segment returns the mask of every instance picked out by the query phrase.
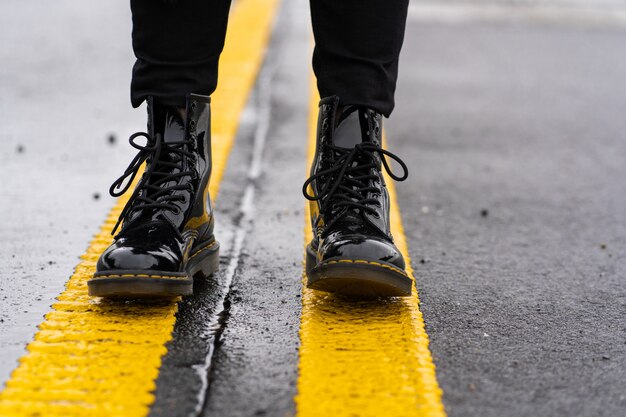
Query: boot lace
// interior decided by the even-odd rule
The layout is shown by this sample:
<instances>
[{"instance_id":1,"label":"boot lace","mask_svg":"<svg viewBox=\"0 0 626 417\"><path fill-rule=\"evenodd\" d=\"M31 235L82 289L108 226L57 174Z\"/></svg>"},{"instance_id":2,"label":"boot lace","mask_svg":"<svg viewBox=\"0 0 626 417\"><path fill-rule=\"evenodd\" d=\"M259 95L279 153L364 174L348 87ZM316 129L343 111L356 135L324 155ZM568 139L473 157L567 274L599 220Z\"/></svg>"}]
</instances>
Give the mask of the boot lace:
<instances>
[{"instance_id":1,"label":"boot lace","mask_svg":"<svg viewBox=\"0 0 626 417\"><path fill-rule=\"evenodd\" d=\"M404 181L408 176L408 169L405 163L396 155L371 142L358 143L352 150L328 144L324 145L335 154L335 159L332 166L313 175L305 181L302 192L307 200L314 201L321 201L320 212L333 214L345 208L376 214L376 210L371 205L381 205L377 199L367 197L368 192L380 192L379 187L373 185L379 177L376 173L372 173L371 168L377 168L375 154L379 154L384 168L391 178L397 181ZM396 175L391 169L387 161L386 156L397 162L402 167L403 175ZM318 195L310 195L307 188L314 181L321 181L322 185Z\"/></svg>"},{"instance_id":2,"label":"boot lace","mask_svg":"<svg viewBox=\"0 0 626 417\"><path fill-rule=\"evenodd\" d=\"M176 182L172 185L164 185L183 176L194 175L190 170L183 171L183 161L184 157L194 158L193 153L187 149L192 145L192 140L186 140L164 143L162 135L157 133L153 139L147 132L137 132L130 136L129 142L138 152L122 175L111 185L109 192L111 196L118 197L124 194L133 182L144 162L148 162L146 169L135 189L122 211L112 232L114 234L121 223L137 211L150 208L171 210L178 213L179 208L171 202L185 200L184 195L172 193L171 191L189 189L189 184L180 184ZM169 155L176 155L168 160L161 160L160 155L165 152ZM140 137L144 137L147 141L144 146L136 141Z\"/></svg>"}]
</instances>

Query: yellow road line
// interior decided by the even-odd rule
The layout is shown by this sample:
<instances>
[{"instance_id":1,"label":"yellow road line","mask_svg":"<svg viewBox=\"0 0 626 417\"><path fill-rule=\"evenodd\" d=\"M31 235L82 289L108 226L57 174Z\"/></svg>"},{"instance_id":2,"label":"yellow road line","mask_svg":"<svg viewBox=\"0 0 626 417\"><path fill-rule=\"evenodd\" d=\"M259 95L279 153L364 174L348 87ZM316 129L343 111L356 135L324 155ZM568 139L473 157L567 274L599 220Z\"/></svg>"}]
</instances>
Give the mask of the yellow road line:
<instances>
[{"instance_id":1,"label":"yellow road line","mask_svg":"<svg viewBox=\"0 0 626 417\"><path fill-rule=\"evenodd\" d=\"M85 253L81 256L82 260L43 322L0 395L0 416L64 416L146 416L154 399L153 392L162 357L166 352L165 344L171 339L178 302L147 304L106 302L87 296L86 281L92 276L98 256L111 242L110 232L128 196L123 196L118 201ZM210 191L213 197L217 195L219 186L238 125L240 115L255 81L271 31L273 18L278 7L278 0L238 0L232 13L226 41L227 45L220 62L220 87L213 97L213 170Z\"/></svg>"},{"instance_id":2,"label":"yellow road line","mask_svg":"<svg viewBox=\"0 0 626 417\"><path fill-rule=\"evenodd\" d=\"M249 92L255 84L257 74L263 59L272 30L274 17L280 4L280 0L239 0L234 3L234 9L229 20L225 51L221 54L219 72L220 76L218 90L212 95L212 113L216 116L212 123L212 142L215 165L212 173L210 193L213 197L217 196L218 186L221 181L226 163L226 159L234 142L233 140L238 126L240 114L244 107L248 98Z\"/></svg>"},{"instance_id":3,"label":"yellow road line","mask_svg":"<svg viewBox=\"0 0 626 417\"><path fill-rule=\"evenodd\" d=\"M336 417L351 416L393 417L422 416L443 417L445 413L441 398L442 393L437 382L416 290L414 285L411 297L380 301L346 301L327 294L310 290L303 286L303 304L300 332L301 342L297 402L297 417L332 416ZM391 201L391 227L396 244L405 257L409 276L413 275L393 181L386 177ZM317 91L311 93L309 145L309 162L314 158L318 100ZM306 205L305 244L310 241L312 235ZM303 275L303 285L307 281Z\"/></svg>"}]
</instances>

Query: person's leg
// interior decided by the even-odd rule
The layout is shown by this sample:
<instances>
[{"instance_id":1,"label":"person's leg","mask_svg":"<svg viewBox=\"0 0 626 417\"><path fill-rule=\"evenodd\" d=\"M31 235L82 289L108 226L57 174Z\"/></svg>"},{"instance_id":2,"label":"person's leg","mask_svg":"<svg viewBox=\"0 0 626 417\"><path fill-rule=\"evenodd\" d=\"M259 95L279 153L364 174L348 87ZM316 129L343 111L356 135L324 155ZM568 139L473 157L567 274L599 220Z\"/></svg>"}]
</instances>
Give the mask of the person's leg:
<instances>
[{"instance_id":1,"label":"person's leg","mask_svg":"<svg viewBox=\"0 0 626 417\"><path fill-rule=\"evenodd\" d=\"M152 97L161 104L184 107L187 93L194 93L209 96L217 86L218 60L223 48L231 0L176 0L130 0L133 19L133 47L137 60L134 66L131 88L131 101L134 107L138 107L147 97Z\"/></svg>"},{"instance_id":2,"label":"person's leg","mask_svg":"<svg viewBox=\"0 0 626 417\"><path fill-rule=\"evenodd\" d=\"M396 156L382 148L382 115L389 116L394 106L394 95L398 70L398 59L403 39L408 0L311 0L312 19L316 43L313 62L321 97L316 150L310 177L305 183L303 191L310 204L313 239L307 247L307 284L309 288L346 295L367 296L406 296L411 294L412 281L406 272L403 256L394 244L390 229L389 209L390 201L382 171L383 167L394 180L403 181L407 175L406 165ZM386 158L394 158L404 171L397 177L390 169Z\"/></svg>"},{"instance_id":3,"label":"person's leg","mask_svg":"<svg viewBox=\"0 0 626 417\"><path fill-rule=\"evenodd\" d=\"M208 192L211 167L210 94L216 89L218 61L224 42L230 0L131 0L133 15L133 44L137 60L134 68L131 92L132 104L136 107L146 100L148 104L148 132L131 135L131 143L139 152L123 175L113 183L110 192L113 197L122 195L145 163L144 172L121 214L113 232L118 232L113 242L99 257L94 276L88 283L89 295L123 298L147 297L154 298L188 295L192 293L194 275L210 276L219 265L219 246L213 234L213 215ZM136 138L145 138L145 144L136 142Z\"/></svg>"},{"instance_id":4,"label":"person's leg","mask_svg":"<svg viewBox=\"0 0 626 417\"><path fill-rule=\"evenodd\" d=\"M398 73L398 59L403 41L408 5L408 0L310 0L312 21L315 40L315 48L313 56L313 66L317 79L319 92L321 97L336 95L341 98L341 105L354 105L367 106L388 117L394 106L394 95Z\"/></svg>"}]
</instances>

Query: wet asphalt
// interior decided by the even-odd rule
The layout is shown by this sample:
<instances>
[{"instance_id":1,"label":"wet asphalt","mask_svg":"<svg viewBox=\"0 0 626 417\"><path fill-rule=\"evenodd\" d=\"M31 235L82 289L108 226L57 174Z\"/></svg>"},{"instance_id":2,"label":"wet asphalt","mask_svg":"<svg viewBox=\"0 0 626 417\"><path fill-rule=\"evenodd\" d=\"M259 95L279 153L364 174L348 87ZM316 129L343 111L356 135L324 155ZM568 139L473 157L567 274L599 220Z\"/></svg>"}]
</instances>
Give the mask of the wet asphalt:
<instances>
[{"instance_id":1,"label":"wet asphalt","mask_svg":"<svg viewBox=\"0 0 626 417\"><path fill-rule=\"evenodd\" d=\"M108 194L109 186L124 170L134 155L126 141L129 135L145 127L145 110L133 111L129 105L128 85L133 56L129 48L130 14L126 0L116 0L100 4L70 0L56 2L7 0L0 5L0 228L4 237L0 242L0 384L6 380L57 295L61 293L65 283L113 204Z\"/></svg>"},{"instance_id":2,"label":"wet asphalt","mask_svg":"<svg viewBox=\"0 0 626 417\"><path fill-rule=\"evenodd\" d=\"M395 112L386 123L390 149L410 165L410 179L398 185L398 194L428 334L449 416L622 416L626 407L626 164L626 53L626 27L525 20L510 22L471 20L435 23L412 17L407 26ZM20 40L0 43L0 122L1 227L6 237L0 245L0 381L5 381L36 328L113 202L106 195L109 183L120 175L133 154L123 138L144 127L144 110L130 110L127 88L132 60L128 5L122 0L99 5L66 0L52 7L46 3L5 0L0 15L0 37ZM218 236L222 245L221 269L214 280L196 283L197 295L180 303L177 322L158 381L152 416L281 416L294 414L304 219L300 186L306 175L305 157L308 107L308 12L305 0L286 1L278 20L267 60L245 111L217 202Z\"/></svg>"},{"instance_id":3,"label":"wet asphalt","mask_svg":"<svg viewBox=\"0 0 626 417\"><path fill-rule=\"evenodd\" d=\"M219 229L215 232L222 243L222 267L217 276L219 282L230 282L230 291L222 286L218 290L212 285L202 285L200 297L187 298L181 305L174 333L157 382L157 398L151 416L272 416L293 415L297 376L303 245L304 208L301 187L307 171L305 166L308 113L309 75L307 63L309 35L306 14L301 13L302 1L286 3L277 19L267 58L247 107L227 168L216 207ZM208 371L208 384L204 385L195 372L199 368ZM216 293L222 294L224 301L220 305L198 301L214 299ZM200 323L212 323L210 337L203 337L204 327ZM241 247L235 242L241 236Z\"/></svg>"},{"instance_id":4,"label":"wet asphalt","mask_svg":"<svg viewBox=\"0 0 626 417\"><path fill-rule=\"evenodd\" d=\"M475 25L470 22L456 25L409 24L403 57L396 112L387 126L393 152L398 151L413 167L408 181L399 186L399 198L416 273L421 305L449 416L617 416L626 414L626 118L626 76L625 31L534 24L502 25Z\"/></svg>"}]
</instances>

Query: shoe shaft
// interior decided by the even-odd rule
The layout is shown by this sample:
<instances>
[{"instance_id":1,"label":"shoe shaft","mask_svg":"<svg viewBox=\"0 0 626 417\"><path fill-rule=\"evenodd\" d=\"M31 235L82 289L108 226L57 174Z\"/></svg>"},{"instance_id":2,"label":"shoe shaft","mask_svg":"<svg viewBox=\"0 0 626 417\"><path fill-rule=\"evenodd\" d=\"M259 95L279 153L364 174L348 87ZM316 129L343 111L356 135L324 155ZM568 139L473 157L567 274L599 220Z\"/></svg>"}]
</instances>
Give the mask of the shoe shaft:
<instances>
[{"instance_id":1,"label":"shoe shaft","mask_svg":"<svg viewBox=\"0 0 626 417\"><path fill-rule=\"evenodd\" d=\"M339 97L333 96L321 100L318 119L316 151L311 169L311 176L333 167L335 159L335 153L331 147L352 148L356 145L369 142L380 147L382 143L382 115L368 108L362 108L351 107L339 112ZM369 228L374 228L381 236L391 240L389 217L389 196L381 169L381 156L374 152L371 156L374 166L369 170L369 174L376 177L372 182L372 190L367 192L366 198L377 202L368 205L374 212L362 212L361 216ZM324 202L320 200L309 201L312 226L315 234L320 235L326 232L326 226L329 222L328 214L322 212ZM319 181L315 181L311 184L313 195L320 195L323 184ZM347 221L353 227L357 227L358 220L349 214Z\"/></svg>"},{"instance_id":2,"label":"shoe shaft","mask_svg":"<svg viewBox=\"0 0 626 417\"><path fill-rule=\"evenodd\" d=\"M189 141L188 149L194 157L183 157L181 169L190 173L175 180L180 184L188 185L187 189L173 190L173 194L181 194L184 199L172 202L179 210L154 210L149 214L155 220L159 217L165 217L183 234L192 233L199 237L212 234L213 226L213 219L209 191L209 184L212 165L211 156L211 124L210 97L191 94L187 97L186 117L176 108L159 106L152 98L148 98L148 133L153 139L161 134L164 145L184 141ZM148 161L148 163L155 163L158 161ZM145 217L146 212L140 216ZM167 158L166 154L161 158Z\"/></svg>"}]
</instances>

